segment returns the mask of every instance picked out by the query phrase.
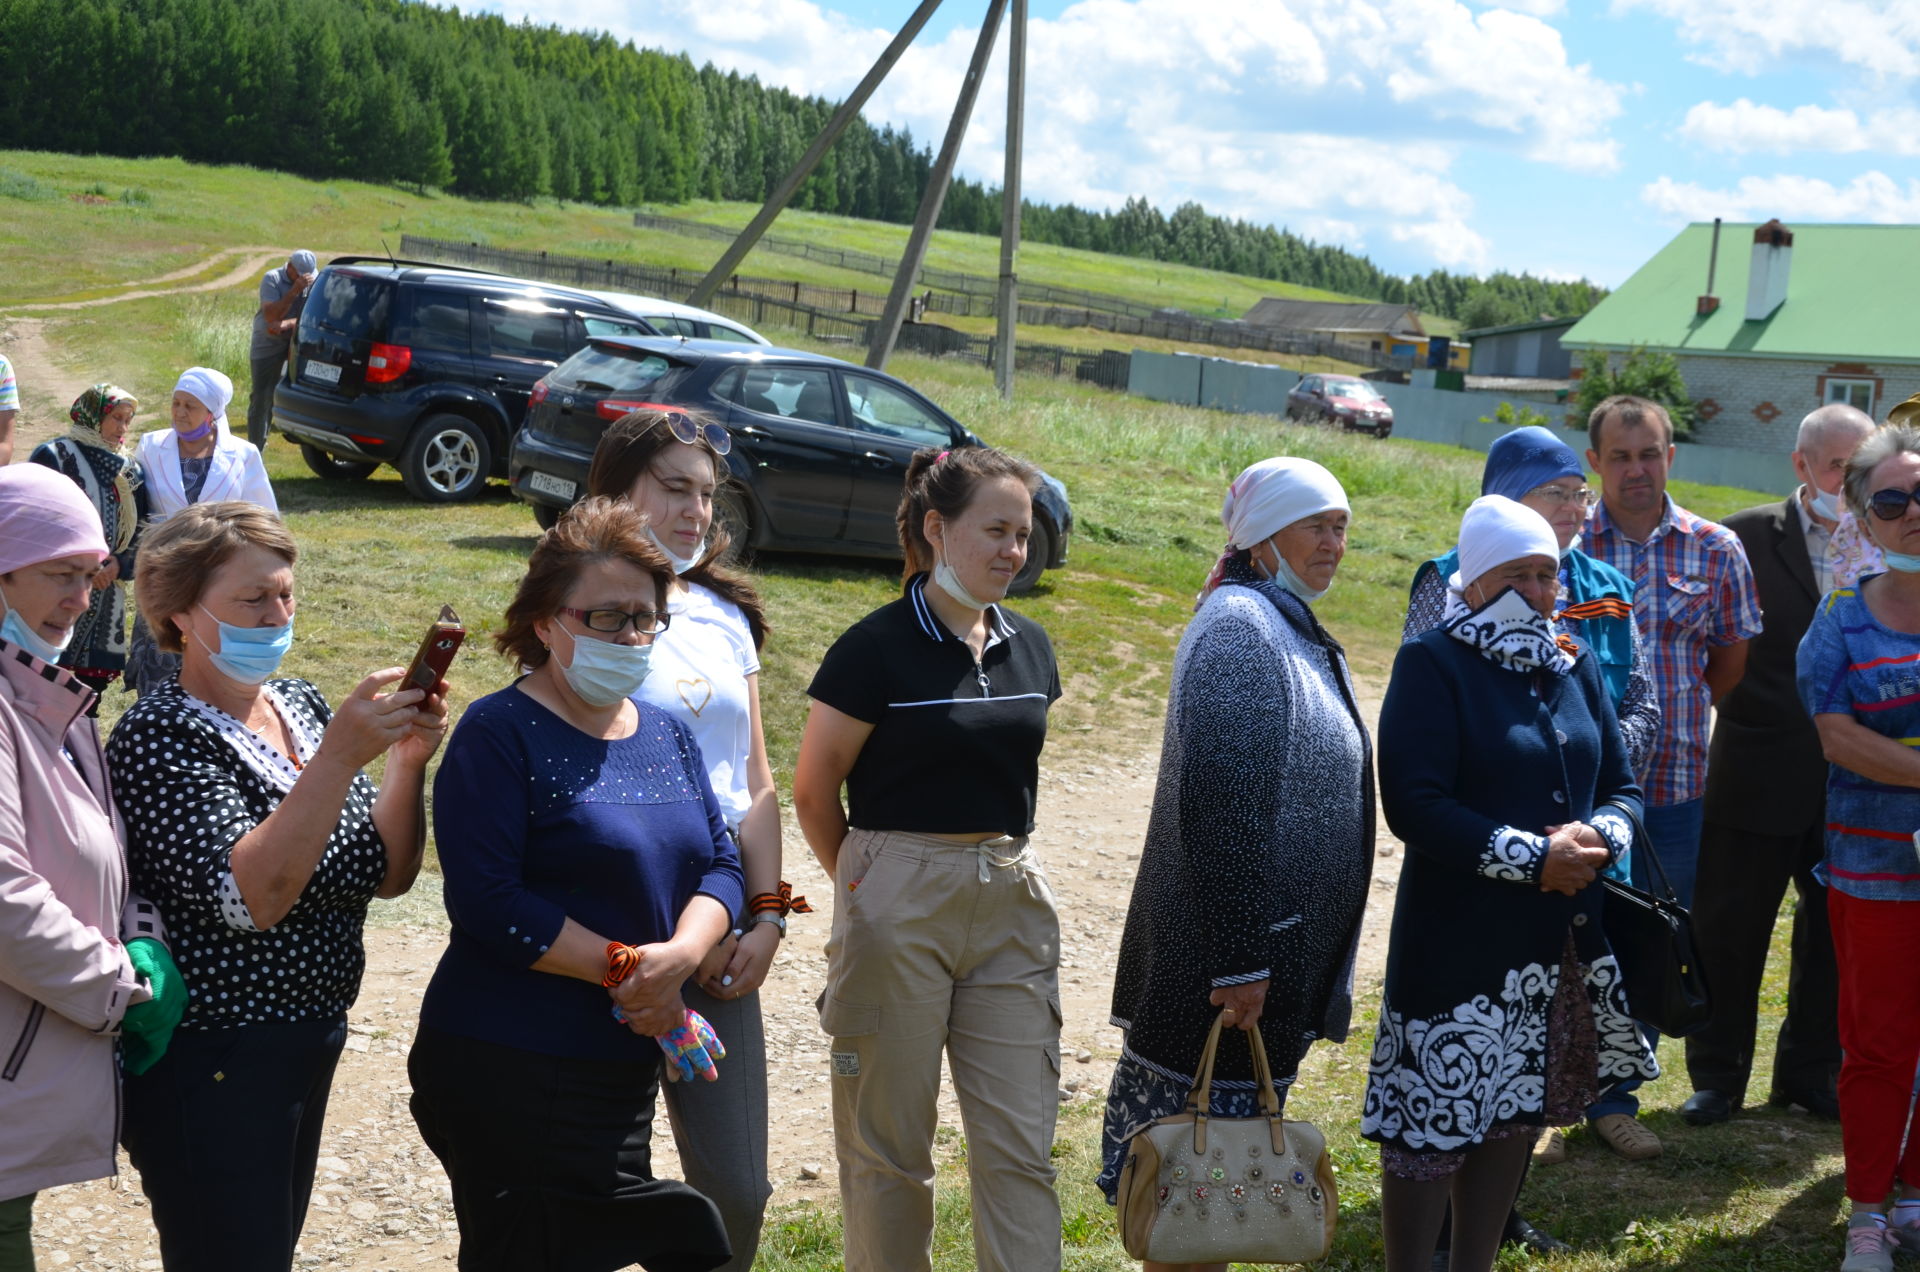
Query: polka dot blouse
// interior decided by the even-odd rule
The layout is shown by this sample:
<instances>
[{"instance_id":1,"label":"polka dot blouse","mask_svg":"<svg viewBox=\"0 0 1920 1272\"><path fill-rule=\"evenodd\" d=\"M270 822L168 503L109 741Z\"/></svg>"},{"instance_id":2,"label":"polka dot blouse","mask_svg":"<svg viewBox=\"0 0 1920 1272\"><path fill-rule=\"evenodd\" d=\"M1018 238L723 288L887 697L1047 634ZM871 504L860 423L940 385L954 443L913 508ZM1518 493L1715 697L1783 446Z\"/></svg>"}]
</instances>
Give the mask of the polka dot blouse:
<instances>
[{"instance_id":1,"label":"polka dot blouse","mask_svg":"<svg viewBox=\"0 0 1920 1272\"><path fill-rule=\"evenodd\" d=\"M281 921L263 931L255 925L232 878L230 859L234 845L277 808L318 745L331 713L318 688L300 679L270 680L265 688L295 740L296 757L284 756L237 720L186 693L175 680L139 699L116 726L106 750L116 798L127 826L129 861L135 889L159 905L172 936L172 951L191 992L183 1029L209 1029L332 1018L344 1013L356 997L364 965L362 929L368 903L386 876L386 850L371 821L376 789L364 774L356 774L324 854L296 904Z\"/></svg>"}]
</instances>

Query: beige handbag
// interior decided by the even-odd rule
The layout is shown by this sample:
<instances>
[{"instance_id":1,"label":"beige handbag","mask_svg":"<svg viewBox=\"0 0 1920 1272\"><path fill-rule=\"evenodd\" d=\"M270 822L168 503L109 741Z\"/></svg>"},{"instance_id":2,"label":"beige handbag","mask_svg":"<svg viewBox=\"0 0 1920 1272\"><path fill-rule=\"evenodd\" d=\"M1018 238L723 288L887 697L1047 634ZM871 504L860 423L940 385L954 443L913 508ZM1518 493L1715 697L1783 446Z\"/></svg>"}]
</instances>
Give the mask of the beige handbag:
<instances>
[{"instance_id":1,"label":"beige handbag","mask_svg":"<svg viewBox=\"0 0 1920 1272\"><path fill-rule=\"evenodd\" d=\"M1246 1031L1252 1050L1261 1116L1229 1119L1209 1116L1212 1075L1225 1013L1212 1026L1184 1112L1151 1123L1132 1137L1117 1196L1119 1226L1127 1254L1134 1259L1171 1263L1301 1264L1325 1258L1331 1247L1337 1215L1335 1182L1323 1132L1308 1122L1283 1120L1259 1031Z\"/></svg>"}]
</instances>

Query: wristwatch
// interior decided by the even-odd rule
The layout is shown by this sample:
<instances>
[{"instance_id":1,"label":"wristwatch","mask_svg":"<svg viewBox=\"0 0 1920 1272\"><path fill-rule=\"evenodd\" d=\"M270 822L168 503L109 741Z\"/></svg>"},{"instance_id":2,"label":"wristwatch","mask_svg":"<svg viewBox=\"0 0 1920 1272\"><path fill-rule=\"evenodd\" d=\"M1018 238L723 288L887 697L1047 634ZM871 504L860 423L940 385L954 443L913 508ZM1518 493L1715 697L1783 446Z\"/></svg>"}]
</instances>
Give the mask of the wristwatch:
<instances>
[{"instance_id":1,"label":"wristwatch","mask_svg":"<svg viewBox=\"0 0 1920 1272\"><path fill-rule=\"evenodd\" d=\"M775 926L782 939L787 933L787 921L785 916L773 911L765 911L753 916L749 921L748 927L761 924L769 924Z\"/></svg>"}]
</instances>

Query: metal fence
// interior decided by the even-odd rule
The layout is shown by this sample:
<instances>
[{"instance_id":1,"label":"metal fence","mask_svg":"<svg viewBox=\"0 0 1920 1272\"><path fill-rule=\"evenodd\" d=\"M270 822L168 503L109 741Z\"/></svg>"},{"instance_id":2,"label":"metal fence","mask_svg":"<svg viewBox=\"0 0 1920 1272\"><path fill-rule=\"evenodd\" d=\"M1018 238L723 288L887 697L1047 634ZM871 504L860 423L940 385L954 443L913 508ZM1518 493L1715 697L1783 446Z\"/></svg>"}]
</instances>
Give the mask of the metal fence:
<instances>
[{"instance_id":1,"label":"metal fence","mask_svg":"<svg viewBox=\"0 0 1920 1272\"><path fill-rule=\"evenodd\" d=\"M735 275L711 301L711 309L756 327L781 327L803 332L817 340L865 348L884 305L884 293L822 288L797 283ZM604 260L596 260L402 235L402 254L410 258L487 269L583 288L650 293L687 291L697 279L691 271ZM1090 352L1054 346L1022 344L1015 349L1019 369L1067 375L1115 389L1126 388L1128 355L1117 351ZM936 324L904 322L896 347L938 356L957 357L991 367L996 341Z\"/></svg>"},{"instance_id":2,"label":"metal fence","mask_svg":"<svg viewBox=\"0 0 1920 1272\"><path fill-rule=\"evenodd\" d=\"M900 261L865 252L828 247L773 235L763 235L755 246L778 253L798 256L821 263L891 278L898 270ZM1121 297L1079 289L1024 282L1019 286L1022 297L1037 303L1073 306L1145 318L1159 312L1155 307ZM989 301L989 308L977 316L992 316L991 302L998 296L997 278L923 266L915 277L916 284ZM648 213L634 213L635 227L718 241L732 241L738 230Z\"/></svg>"}]
</instances>

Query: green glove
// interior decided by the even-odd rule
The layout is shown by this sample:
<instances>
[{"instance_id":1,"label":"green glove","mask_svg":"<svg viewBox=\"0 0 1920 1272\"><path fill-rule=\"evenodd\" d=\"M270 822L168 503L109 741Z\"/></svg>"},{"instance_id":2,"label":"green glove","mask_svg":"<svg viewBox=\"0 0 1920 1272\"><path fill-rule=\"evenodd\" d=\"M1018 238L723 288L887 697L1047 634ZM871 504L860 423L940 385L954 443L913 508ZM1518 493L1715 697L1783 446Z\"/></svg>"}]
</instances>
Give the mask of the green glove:
<instances>
[{"instance_id":1,"label":"green glove","mask_svg":"<svg viewBox=\"0 0 1920 1272\"><path fill-rule=\"evenodd\" d=\"M188 996L186 985L170 953L157 940L142 937L127 942L126 949L135 971L149 987L152 998L129 1008L122 1019L123 1069L136 1076L145 1072L161 1059L186 1008Z\"/></svg>"}]
</instances>

